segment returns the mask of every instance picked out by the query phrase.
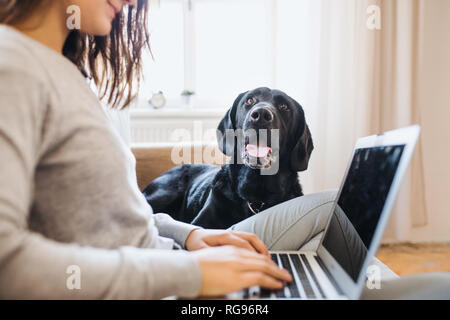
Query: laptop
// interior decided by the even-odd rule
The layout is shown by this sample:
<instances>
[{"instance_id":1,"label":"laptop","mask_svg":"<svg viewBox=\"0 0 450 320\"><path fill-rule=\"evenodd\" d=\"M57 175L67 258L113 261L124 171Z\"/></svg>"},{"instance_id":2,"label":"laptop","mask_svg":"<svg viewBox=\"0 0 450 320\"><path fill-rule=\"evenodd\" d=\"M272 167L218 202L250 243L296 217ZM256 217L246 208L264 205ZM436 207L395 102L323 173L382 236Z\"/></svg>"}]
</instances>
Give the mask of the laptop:
<instances>
[{"instance_id":1,"label":"laptop","mask_svg":"<svg viewBox=\"0 0 450 320\"><path fill-rule=\"evenodd\" d=\"M386 226L403 178L406 172L420 133L420 127L415 125L408 127L359 139L354 149L336 199L330 207L330 213L325 231L315 252L301 251L278 251L270 252L272 258L279 266L288 270L294 279L281 290L271 290L254 287L228 295L227 298L236 299L358 299L367 280L366 270L372 264Z\"/></svg>"}]
</instances>

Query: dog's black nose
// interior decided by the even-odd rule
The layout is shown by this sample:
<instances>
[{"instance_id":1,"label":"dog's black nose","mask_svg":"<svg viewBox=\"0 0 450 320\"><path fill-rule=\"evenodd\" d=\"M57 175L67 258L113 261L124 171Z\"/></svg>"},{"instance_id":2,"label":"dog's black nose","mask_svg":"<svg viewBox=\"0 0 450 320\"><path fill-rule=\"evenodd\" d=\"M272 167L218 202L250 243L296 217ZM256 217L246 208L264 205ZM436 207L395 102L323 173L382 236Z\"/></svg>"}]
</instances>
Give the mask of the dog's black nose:
<instances>
[{"instance_id":1,"label":"dog's black nose","mask_svg":"<svg viewBox=\"0 0 450 320\"><path fill-rule=\"evenodd\" d=\"M268 108L260 107L261 108L257 108L251 112L251 121L256 123L260 122L261 123L270 123L272 122L274 118L273 114Z\"/></svg>"}]
</instances>

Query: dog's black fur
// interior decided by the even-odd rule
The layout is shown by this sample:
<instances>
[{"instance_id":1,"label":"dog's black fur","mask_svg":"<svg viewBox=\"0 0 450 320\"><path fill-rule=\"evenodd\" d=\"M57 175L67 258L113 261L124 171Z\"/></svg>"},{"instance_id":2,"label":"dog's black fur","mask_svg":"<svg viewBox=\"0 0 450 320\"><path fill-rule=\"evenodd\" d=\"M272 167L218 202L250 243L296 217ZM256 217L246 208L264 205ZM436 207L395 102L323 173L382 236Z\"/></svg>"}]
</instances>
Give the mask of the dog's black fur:
<instances>
[{"instance_id":1,"label":"dog's black fur","mask_svg":"<svg viewBox=\"0 0 450 320\"><path fill-rule=\"evenodd\" d=\"M175 219L208 228L227 228L259 211L296 197L303 196L301 185L298 180L297 172L306 170L313 147L311 135L305 120L304 112L300 104L281 91L267 88L258 88L239 95L218 126L218 141L220 150L231 158L235 162L226 164L221 167L210 165L181 165L168 171L150 183L144 190L144 194L155 213L162 212L167 213ZM246 144L236 138L224 141L226 129L279 129L279 142L278 157L271 161L278 161L279 171L274 175L261 175L261 169L242 162L244 151L241 146Z\"/></svg>"}]
</instances>

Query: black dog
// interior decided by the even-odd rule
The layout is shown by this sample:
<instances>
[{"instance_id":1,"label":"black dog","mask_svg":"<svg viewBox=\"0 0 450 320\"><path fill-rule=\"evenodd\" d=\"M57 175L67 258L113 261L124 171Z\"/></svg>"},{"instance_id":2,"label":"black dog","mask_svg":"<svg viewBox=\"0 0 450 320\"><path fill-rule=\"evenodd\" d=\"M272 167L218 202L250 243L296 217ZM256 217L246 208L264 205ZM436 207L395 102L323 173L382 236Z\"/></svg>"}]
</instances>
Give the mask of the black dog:
<instances>
[{"instance_id":1,"label":"black dog","mask_svg":"<svg viewBox=\"0 0 450 320\"><path fill-rule=\"evenodd\" d=\"M301 185L298 180L297 172L306 170L313 147L311 135L305 120L304 112L300 104L281 91L267 88L260 88L240 94L219 125L217 133L219 149L230 158L229 162L221 167L210 165L181 165L168 171L150 183L144 190L144 195L154 211L167 213L175 219L208 228L226 228L255 214L262 210L296 197L303 196Z\"/></svg>"}]
</instances>

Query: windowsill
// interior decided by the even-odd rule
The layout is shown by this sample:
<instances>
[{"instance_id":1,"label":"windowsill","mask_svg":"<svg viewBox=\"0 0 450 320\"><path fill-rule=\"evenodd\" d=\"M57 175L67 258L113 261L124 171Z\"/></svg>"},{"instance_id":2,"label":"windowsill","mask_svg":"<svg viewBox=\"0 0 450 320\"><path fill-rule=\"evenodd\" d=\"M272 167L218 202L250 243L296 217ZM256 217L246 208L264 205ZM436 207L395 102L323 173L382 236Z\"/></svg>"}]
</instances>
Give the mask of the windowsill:
<instances>
[{"instance_id":1,"label":"windowsill","mask_svg":"<svg viewBox=\"0 0 450 320\"><path fill-rule=\"evenodd\" d=\"M130 115L131 119L156 118L185 118L189 119L204 118L219 118L223 117L226 111L222 109L190 108L174 108L166 107L162 109L139 108L130 109Z\"/></svg>"}]
</instances>

